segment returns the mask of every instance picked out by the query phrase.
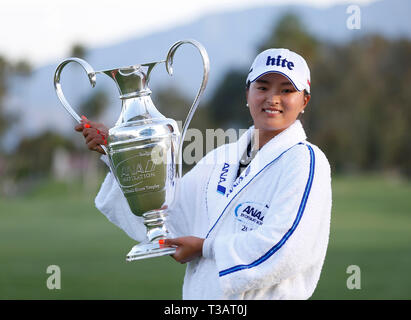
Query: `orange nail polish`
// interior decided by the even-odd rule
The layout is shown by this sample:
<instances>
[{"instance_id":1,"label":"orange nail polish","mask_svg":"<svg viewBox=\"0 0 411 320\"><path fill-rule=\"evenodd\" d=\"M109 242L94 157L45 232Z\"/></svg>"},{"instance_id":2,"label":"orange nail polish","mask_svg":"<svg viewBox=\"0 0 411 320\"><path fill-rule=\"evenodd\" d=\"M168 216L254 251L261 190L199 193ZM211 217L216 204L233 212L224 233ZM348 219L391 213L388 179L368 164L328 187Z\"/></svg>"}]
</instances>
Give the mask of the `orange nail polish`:
<instances>
[{"instance_id":1,"label":"orange nail polish","mask_svg":"<svg viewBox=\"0 0 411 320\"><path fill-rule=\"evenodd\" d=\"M83 126L86 128L90 128L91 126L87 123Z\"/></svg>"},{"instance_id":2,"label":"orange nail polish","mask_svg":"<svg viewBox=\"0 0 411 320\"><path fill-rule=\"evenodd\" d=\"M164 245L165 240L163 239L161 239L158 241L159 245Z\"/></svg>"}]
</instances>

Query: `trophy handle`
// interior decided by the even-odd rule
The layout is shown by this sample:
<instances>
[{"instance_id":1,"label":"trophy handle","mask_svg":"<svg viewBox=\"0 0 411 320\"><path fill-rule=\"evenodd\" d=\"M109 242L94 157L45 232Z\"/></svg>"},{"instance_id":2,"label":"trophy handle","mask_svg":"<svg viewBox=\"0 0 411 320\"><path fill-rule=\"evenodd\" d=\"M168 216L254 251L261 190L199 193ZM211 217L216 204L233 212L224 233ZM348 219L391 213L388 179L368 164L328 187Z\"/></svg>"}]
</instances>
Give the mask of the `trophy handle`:
<instances>
[{"instance_id":1,"label":"trophy handle","mask_svg":"<svg viewBox=\"0 0 411 320\"><path fill-rule=\"evenodd\" d=\"M63 69L67 64L71 62L75 62L81 65L86 72L92 87L95 87L96 81L96 74L91 66L87 62L82 59L78 58L68 58L59 64L55 72L54 79L54 84L55 90L59 99L65 108L68 112L76 121L80 123L81 119L80 117L70 105L66 99L63 93L60 82L60 76Z\"/></svg>"},{"instance_id":2,"label":"trophy handle","mask_svg":"<svg viewBox=\"0 0 411 320\"><path fill-rule=\"evenodd\" d=\"M83 59L77 58L72 57L67 59L60 63L56 69L54 77L54 84L55 90L59 99L64 107L73 118L79 123L81 122L81 117L77 113L70 105L64 95L62 89L60 81L60 76L63 69L67 64L71 62L75 62L81 65L86 72L90 82L91 86L94 88L96 84L96 73L90 65ZM108 154L107 149L104 145L100 145L106 154Z\"/></svg>"},{"instance_id":3,"label":"trophy handle","mask_svg":"<svg viewBox=\"0 0 411 320\"><path fill-rule=\"evenodd\" d=\"M182 45L187 43L192 45L196 47L199 51L201 55L203 63L203 77L201 85L185 120L183 125L181 137L179 144L178 153L178 160L179 168L178 172L180 179L182 176L182 149L184 138L186 134L187 129L196 110L198 106L199 100L205 89L207 84L209 72L209 58L207 53L205 49L202 44L195 40L189 39L191 40L185 40L179 41L172 45L167 55L166 62L166 69L170 77L173 73L172 67L174 55L177 49Z\"/></svg>"}]
</instances>

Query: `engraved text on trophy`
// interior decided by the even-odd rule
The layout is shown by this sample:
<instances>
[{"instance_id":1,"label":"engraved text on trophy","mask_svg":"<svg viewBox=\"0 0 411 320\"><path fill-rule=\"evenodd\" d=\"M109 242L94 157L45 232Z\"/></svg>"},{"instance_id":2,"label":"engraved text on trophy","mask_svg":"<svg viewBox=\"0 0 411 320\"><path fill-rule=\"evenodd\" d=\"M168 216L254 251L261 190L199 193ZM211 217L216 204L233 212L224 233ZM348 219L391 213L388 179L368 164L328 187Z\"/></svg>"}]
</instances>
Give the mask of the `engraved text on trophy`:
<instances>
[{"instance_id":1,"label":"engraved text on trophy","mask_svg":"<svg viewBox=\"0 0 411 320\"><path fill-rule=\"evenodd\" d=\"M115 168L115 173L121 188L130 206L131 210L134 214L138 215L151 210L159 209L165 203L165 191L167 166L163 163L156 164L152 157L152 148L144 148L144 150L134 149L117 153L113 157Z\"/></svg>"}]
</instances>

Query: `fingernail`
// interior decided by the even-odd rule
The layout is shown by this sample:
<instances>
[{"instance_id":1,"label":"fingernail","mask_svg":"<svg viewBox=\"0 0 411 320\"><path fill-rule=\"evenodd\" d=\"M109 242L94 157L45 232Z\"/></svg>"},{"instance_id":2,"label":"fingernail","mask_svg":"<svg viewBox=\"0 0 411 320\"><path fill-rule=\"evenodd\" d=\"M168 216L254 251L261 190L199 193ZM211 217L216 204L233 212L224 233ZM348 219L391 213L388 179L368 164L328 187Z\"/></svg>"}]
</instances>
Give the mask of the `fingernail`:
<instances>
[{"instance_id":1,"label":"fingernail","mask_svg":"<svg viewBox=\"0 0 411 320\"><path fill-rule=\"evenodd\" d=\"M165 240L163 239L161 239L158 241L159 245L164 245Z\"/></svg>"},{"instance_id":2,"label":"fingernail","mask_svg":"<svg viewBox=\"0 0 411 320\"><path fill-rule=\"evenodd\" d=\"M88 120L87 117L86 117L83 115L80 117L85 120Z\"/></svg>"},{"instance_id":3,"label":"fingernail","mask_svg":"<svg viewBox=\"0 0 411 320\"><path fill-rule=\"evenodd\" d=\"M101 131L97 130L97 134L100 134L100 132Z\"/></svg>"},{"instance_id":4,"label":"fingernail","mask_svg":"<svg viewBox=\"0 0 411 320\"><path fill-rule=\"evenodd\" d=\"M91 126L87 123L83 126L86 128L90 128Z\"/></svg>"},{"instance_id":5,"label":"fingernail","mask_svg":"<svg viewBox=\"0 0 411 320\"><path fill-rule=\"evenodd\" d=\"M107 140L104 140L104 145L107 145Z\"/></svg>"}]
</instances>

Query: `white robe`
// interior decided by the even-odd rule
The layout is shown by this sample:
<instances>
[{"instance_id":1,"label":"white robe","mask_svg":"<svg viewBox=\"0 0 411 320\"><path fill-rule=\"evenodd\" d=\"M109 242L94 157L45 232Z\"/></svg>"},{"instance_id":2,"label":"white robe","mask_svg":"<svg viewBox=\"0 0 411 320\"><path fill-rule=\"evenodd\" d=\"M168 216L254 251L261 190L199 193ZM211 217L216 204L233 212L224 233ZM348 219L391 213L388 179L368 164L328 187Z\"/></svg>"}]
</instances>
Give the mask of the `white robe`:
<instances>
[{"instance_id":1,"label":"white robe","mask_svg":"<svg viewBox=\"0 0 411 320\"><path fill-rule=\"evenodd\" d=\"M295 123L264 145L241 175L236 179L240 159L249 142L254 128L252 127L235 143L222 146L209 153L179 181L176 204L170 209L170 223L168 227L175 236L190 235L205 238L202 256L188 263L183 286L183 299L307 299L312 295L319 279L328 244L331 209L331 187L330 166L325 156L319 148L307 142L301 123L297 119ZM96 207L130 236L141 242L144 238L144 228L141 218L134 216L129 209L125 199L110 172L106 178L96 199Z\"/></svg>"}]
</instances>

